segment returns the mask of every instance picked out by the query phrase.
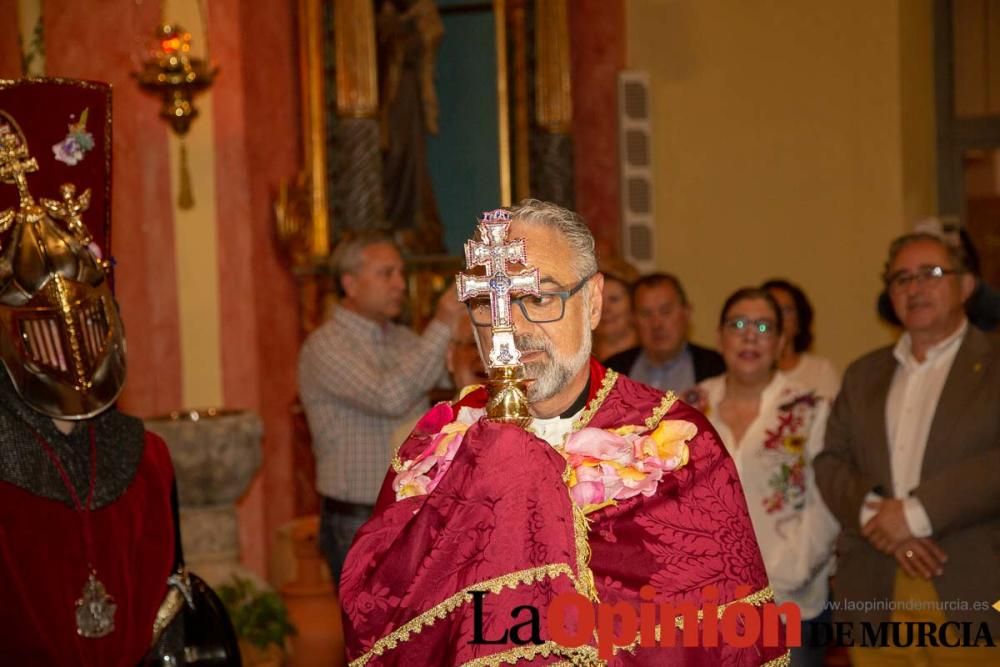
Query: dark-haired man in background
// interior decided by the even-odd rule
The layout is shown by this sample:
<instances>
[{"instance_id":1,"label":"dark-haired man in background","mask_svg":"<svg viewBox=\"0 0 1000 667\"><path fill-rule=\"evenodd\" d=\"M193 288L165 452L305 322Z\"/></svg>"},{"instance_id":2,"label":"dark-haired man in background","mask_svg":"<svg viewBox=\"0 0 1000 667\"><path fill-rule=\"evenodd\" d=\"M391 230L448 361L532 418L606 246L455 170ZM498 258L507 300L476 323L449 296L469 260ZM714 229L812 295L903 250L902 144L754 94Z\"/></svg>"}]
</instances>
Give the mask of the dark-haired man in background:
<instances>
[{"instance_id":1,"label":"dark-haired man in background","mask_svg":"<svg viewBox=\"0 0 1000 667\"><path fill-rule=\"evenodd\" d=\"M654 273L641 278L632 286L632 304L639 345L612 356L606 362L607 367L624 374L635 380L662 390L670 390L680 394L706 378L721 374L726 370L721 356L713 350L696 345L687 340L692 309L682 285L677 277L666 273Z\"/></svg>"}]
</instances>

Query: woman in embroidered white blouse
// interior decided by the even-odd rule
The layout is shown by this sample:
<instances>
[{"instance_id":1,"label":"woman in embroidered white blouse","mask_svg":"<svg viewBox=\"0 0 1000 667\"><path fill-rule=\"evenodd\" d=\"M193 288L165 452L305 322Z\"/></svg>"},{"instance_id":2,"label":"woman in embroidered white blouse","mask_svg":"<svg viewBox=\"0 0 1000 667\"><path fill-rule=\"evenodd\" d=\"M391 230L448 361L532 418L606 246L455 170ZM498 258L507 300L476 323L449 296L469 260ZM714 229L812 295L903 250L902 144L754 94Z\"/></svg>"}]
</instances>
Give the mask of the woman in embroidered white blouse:
<instances>
[{"instance_id":1,"label":"woman in embroidered white blouse","mask_svg":"<svg viewBox=\"0 0 1000 667\"><path fill-rule=\"evenodd\" d=\"M720 318L718 347L726 363L727 373L705 380L698 386L703 410L715 426L737 466L770 582L778 601L796 603L801 611L804 648L792 650L792 665L822 665L823 650L807 647L810 629L806 622L820 618L828 598L828 581L833 565L833 548L840 527L824 505L815 486L810 462L821 448L829 406L826 400L790 381L776 366L783 342L781 311L774 299L765 289L743 288L727 299Z\"/></svg>"}]
</instances>

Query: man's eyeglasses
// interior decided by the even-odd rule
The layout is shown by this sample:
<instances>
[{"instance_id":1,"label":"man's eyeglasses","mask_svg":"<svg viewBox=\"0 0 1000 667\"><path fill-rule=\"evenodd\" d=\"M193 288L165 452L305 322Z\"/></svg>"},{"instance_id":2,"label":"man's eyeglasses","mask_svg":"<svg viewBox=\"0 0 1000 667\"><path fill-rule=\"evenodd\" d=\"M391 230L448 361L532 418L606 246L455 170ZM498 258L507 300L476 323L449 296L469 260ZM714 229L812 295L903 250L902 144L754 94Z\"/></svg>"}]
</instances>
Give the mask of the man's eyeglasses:
<instances>
[{"instance_id":1,"label":"man's eyeglasses","mask_svg":"<svg viewBox=\"0 0 1000 667\"><path fill-rule=\"evenodd\" d=\"M521 297L511 298L512 307L515 303L528 321L535 323L550 323L562 319L565 313L565 302L584 287L594 273L584 278L569 290L561 291L540 291L538 295L526 295ZM477 297L466 302L473 323L479 326L489 326L492 322L491 306L489 297Z\"/></svg>"},{"instance_id":2,"label":"man's eyeglasses","mask_svg":"<svg viewBox=\"0 0 1000 667\"><path fill-rule=\"evenodd\" d=\"M904 270L898 271L886 277L885 281L890 291L899 292L906 290L912 284L922 286L930 282L933 283L940 281L944 276L959 274L959 270L949 269L936 265L932 266L926 265L920 267L917 271L912 273Z\"/></svg>"},{"instance_id":3,"label":"man's eyeglasses","mask_svg":"<svg viewBox=\"0 0 1000 667\"><path fill-rule=\"evenodd\" d=\"M761 336L768 336L777 335L777 325L774 321L765 319L757 320L753 320L743 317L728 319L723 323L723 327L727 330L734 333L744 335L751 331Z\"/></svg>"}]
</instances>

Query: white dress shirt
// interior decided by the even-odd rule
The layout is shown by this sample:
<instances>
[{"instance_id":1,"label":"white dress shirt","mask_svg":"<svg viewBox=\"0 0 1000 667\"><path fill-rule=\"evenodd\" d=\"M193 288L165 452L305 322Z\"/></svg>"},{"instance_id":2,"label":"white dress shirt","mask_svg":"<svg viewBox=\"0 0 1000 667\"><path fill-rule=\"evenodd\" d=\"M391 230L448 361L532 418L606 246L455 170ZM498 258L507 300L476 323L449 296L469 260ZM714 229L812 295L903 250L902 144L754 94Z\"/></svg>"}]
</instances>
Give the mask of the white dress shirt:
<instances>
[{"instance_id":1,"label":"white dress shirt","mask_svg":"<svg viewBox=\"0 0 1000 667\"><path fill-rule=\"evenodd\" d=\"M924 361L919 361L912 355L912 339L907 332L897 342L893 353L898 362L888 393L885 410L885 416L890 454L890 462L893 485L893 497L903 499L904 515L910 531L916 537L930 537L933 533L933 527L922 503L910 494L919 485L927 441L943 387L968 328L968 322L963 320L961 326L952 334L927 350ZM860 522L862 527L878 512L863 505L860 516ZM881 498L870 492L866 500L877 502Z\"/></svg>"}]
</instances>

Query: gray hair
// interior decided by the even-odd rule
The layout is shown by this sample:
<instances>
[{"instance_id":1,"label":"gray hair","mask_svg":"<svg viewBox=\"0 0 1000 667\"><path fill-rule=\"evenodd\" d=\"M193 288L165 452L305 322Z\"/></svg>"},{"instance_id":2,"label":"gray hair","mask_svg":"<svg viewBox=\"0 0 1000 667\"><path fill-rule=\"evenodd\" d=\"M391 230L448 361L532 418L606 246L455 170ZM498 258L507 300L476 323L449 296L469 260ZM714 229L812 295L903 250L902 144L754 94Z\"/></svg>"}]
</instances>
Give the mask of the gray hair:
<instances>
[{"instance_id":1,"label":"gray hair","mask_svg":"<svg viewBox=\"0 0 1000 667\"><path fill-rule=\"evenodd\" d=\"M570 255L570 263L579 279L592 275L598 271L598 266L593 235L580 215L555 204L534 199L525 199L509 209L513 219L527 224L551 227L559 231L566 240Z\"/></svg>"},{"instance_id":2,"label":"gray hair","mask_svg":"<svg viewBox=\"0 0 1000 667\"><path fill-rule=\"evenodd\" d=\"M330 270L334 276L338 293L341 297L345 296L342 284L342 279L345 274L357 274L362 267L364 250L372 245L387 244L391 245L399 251L399 247L391 235L377 230L366 230L359 232L345 235L336 246L329 261Z\"/></svg>"},{"instance_id":3,"label":"gray hair","mask_svg":"<svg viewBox=\"0 0 1000 667\"><path fill-rule=\"evenodd\" d=\"M896 238L890 245L887 259L883 271L883 280L888 280L889 272L894 261L903 248L912 243L927 241L936 243L945 249L952 265L950 268L961 273L966 273L970 270L965 251L961 246L950 243L940 236L929 232L912 232Z\"/></svg>"}]
</instances>

